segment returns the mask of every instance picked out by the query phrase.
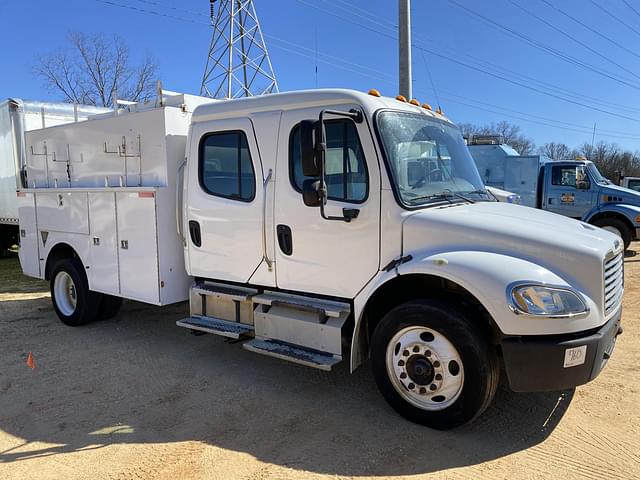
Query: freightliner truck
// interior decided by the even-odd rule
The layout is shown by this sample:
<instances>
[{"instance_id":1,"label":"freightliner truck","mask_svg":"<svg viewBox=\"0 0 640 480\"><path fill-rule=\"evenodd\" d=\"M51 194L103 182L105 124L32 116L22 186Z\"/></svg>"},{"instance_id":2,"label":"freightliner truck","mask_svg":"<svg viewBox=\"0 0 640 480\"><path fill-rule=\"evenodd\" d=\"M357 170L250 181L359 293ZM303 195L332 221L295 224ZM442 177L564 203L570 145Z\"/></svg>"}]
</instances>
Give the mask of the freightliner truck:
<instances>
[{"instance_id":1,"label":"freightliner truck","mask_svg":"<svg viewBox=\"0 0 640 480\"><path fill-rule=\"evenodd\" d=\"M64 324L75 326L116 314L123 297L160 306L188 300L190 312L176 324L187 329L236 339L247 350L326 371L344 361L352 371L369 360L380 392L394 409L409 420L438 429L452 428L478 417L493 400L502 365L512 390L526 392L564 389L587 383L600 373L612 353L620 327L623 291L623 246L618 236L592 225L539 210L496 201L489 195L459 131L449 120L424 104L347 90L333 89L294 92L222 101L164 92L155 103L132 105L76 123L26 132L28 187L18 189L21 244L20 259L24 273L50 282L53 307ZM74 165L72 177L67 176L67 165Z\"/></svg>"},{"instance_id":2,"label":"freightliner truck","mask_svg":"<svg viewBox=\"0 0 640 480\"><path fill-rule=\"evenodd\" d=\"M18 243L18 216L16 190L25 184L26 180L23 175L26 155L25 148L24 133L28 131L71 122L86 120L87 116L106 111L108 109L93 106L61 103L44 102L11 98L0 102L0 255L6 249Z\"/></svg>"},{"instance_id":3,"label":"freightliner truck","mask_svg":"<svg viewBox=\"0 0 640 480\"><path fill-rule=\"evenodd\" d=\"M610 231L621 237L625 250L629 247L631 241L640 239L640 192L616 185L602 176L595 165L591 162L583 159L560 161L555 161L540 155L521 156L511 147L503 143L499 136L476 136L468 139L468 146L482 179L486 185L505 189L520 195L522 205L541 209L583 221Z\"/></svg>"}]
</instances>

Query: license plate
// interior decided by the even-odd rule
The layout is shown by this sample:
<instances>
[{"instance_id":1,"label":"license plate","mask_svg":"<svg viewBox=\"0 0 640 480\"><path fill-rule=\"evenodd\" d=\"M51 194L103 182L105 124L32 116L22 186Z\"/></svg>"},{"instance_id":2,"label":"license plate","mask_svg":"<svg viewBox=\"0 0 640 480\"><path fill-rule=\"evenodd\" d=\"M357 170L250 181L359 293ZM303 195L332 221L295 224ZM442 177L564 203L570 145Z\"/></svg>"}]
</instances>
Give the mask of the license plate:
<instances>
[{"instance_id":1,"label":"license plate","mask_svg":"<svg viewBox=\"0 0 640 480\"><path fill-rule=\"evenodd\" d=\"M584 364L586 359L587 345L577 347L565 349L564 368L572 367Z\"/></svg>"}]
</instances>

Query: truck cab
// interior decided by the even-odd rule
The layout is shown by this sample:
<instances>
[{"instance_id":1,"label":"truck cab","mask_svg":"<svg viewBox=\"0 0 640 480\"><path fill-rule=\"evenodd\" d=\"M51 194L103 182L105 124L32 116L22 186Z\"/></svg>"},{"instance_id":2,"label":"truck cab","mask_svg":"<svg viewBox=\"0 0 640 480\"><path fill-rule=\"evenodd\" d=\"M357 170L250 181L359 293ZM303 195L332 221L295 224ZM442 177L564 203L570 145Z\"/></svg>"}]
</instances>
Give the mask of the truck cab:
<instances>
[{"instance_id":1,"label":"truck cab","mask_svg":"<svg viewBox=\"0 0 640 480\"><path fill-rule=\"evenodd\" d=\"M632 241L639 238L640 230L640 193L627 188L620 187L603 177L594 164L584 159L556 161L541 155L520 155L508 145L503 144L499 136L484 136L468 139L468 147L484 181L488 185L513 191L521 197L521 204L577 219L608 230L621 238L626 250Z\"/></svg>"},{"instance_id":2,"label":"truck cab","mask_svg":"<svg viewBox=\"0 0 640 480\"><path fill-rule=\"evenodd\" d=\"M487 408L495 394L502 365L512 389L519 391L559 390L587 383L602 371L621 330L624 256L620 239L610 232L548 212L495 201L488 193L457 127L441 113L415 102L346 90L335 89L293 92L226 101L196 100L178 96L172 106L162 99L156 107L135 107L73 126L40 131L27 136L37 152L66 151L72 143L70 163L82 152L85 161L65 183L55 179L65 171L44 156L31 161L33 187L19 191L21 227L33 250L20 253L24 271L50 281L54 308L63 322L78 326L108 312L112 297L132 298L160 305L188 299L190 312L176 324L190 330L232 338L246 350L327 371L344 361L352 371L369 360L380 392L394 409L409 420L438 429L451 428L473 420Z\"/></svg>"}]
</instances>

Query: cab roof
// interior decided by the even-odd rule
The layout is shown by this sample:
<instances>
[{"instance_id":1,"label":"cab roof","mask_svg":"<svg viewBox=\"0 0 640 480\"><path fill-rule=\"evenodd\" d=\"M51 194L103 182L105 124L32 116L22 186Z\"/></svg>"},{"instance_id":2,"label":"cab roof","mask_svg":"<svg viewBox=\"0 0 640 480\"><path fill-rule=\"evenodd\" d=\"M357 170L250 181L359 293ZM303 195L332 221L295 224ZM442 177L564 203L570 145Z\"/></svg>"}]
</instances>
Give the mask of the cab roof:
<instances>
[{"instance_id":1,"label":"cab roof","mask_svg":"<svg viewBox=\"0 0 640 480\"><path fill-rule=\"evenodd\" d=\"M422 114L426 116L452 123L449 119L442 115L422 107L388 97L378 96L348 89L317 89L313 90L304 90L227 100L220 100L198 106L195 110L192 117L192 123L196 123L233 117L246 116L261 112L282 111L326 106L351 104L360 105L369 116L379 109L391 109Z\"/></svg>"}]
</instances>

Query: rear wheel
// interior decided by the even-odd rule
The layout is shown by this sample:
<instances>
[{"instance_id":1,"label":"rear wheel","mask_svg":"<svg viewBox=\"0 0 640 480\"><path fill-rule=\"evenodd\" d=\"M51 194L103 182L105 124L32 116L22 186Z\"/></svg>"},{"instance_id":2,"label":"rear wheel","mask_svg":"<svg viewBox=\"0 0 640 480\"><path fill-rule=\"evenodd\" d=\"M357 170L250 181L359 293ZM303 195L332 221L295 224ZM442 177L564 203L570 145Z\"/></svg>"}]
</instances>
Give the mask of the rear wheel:
<instances>
[{"instance_id":1,"label":"rear wheel","mask_svg":"<svg viewBox=\"0 0 640 480\"><path fill-rule=\"evenodd\" d=\"M58 261L52 269L50 279L50 288L53 305L57 315L64 324L71 326L77 326L85 324L97 318L100 299L100 295L89 290L86 276L81 262L76 258L65 258Z\"/></svg>"},{"instance_id":2,"label":"rear wheel","mask_svg":"<svg viewBox=\"0 0 640 480\"><path fill-rule=\"evenodd\" d=\"M499 369L497 359L481 330L473 327L472 321L450 304L433 300L416 300L401 305L388 312L375 329L371 347L373 370L377 385L389 404L400 414L409 420L436 429L450 429L471 421L483 412L493 399L499 379Z\"/></svg>"},{"instance_id":3,"label":"rear wheel","mask_svg":"<svg viewBox=\"0 0 640 480\"><path fill-rule=\"evenodd\" d=\"M624 249L627 250L631 242L632 238L632 232L630 228L622 220L615 218L603 218L597 220L593 222L594 225L604 229L619 236L622 240L624 245Z\"/></svg>"}]
</instances>

